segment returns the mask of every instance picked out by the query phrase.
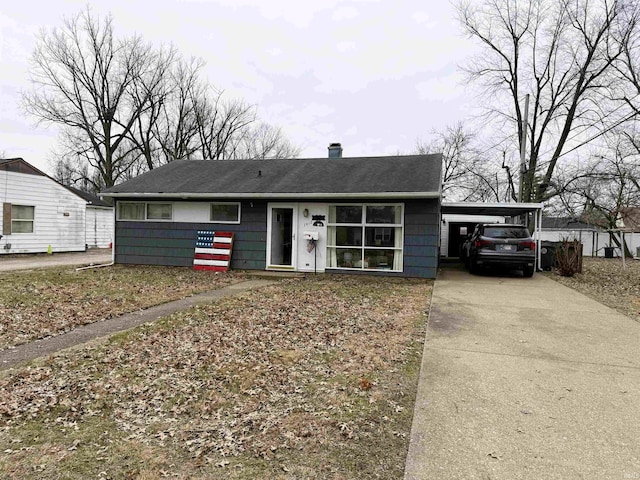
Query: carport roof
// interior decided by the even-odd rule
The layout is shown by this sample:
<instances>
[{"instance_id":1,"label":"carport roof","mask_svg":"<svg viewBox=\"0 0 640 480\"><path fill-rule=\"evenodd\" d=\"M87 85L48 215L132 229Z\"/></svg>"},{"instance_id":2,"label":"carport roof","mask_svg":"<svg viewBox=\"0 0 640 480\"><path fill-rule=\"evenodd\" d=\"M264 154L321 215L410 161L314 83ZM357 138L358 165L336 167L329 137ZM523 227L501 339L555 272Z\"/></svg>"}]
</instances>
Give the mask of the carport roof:
<instances>
[{"instance_id":1,"label":"carport roof","mask_svg":"<svg viewBox=\"0 0 640 480\"><path fill-rule=\"evenodd\" d=\"M543 203L483 203L459 202L457 203L442 203L441 208L441 214L448 214L481 215L516 216L537 211L543 208Z\"/></svg>"}]
</instances>

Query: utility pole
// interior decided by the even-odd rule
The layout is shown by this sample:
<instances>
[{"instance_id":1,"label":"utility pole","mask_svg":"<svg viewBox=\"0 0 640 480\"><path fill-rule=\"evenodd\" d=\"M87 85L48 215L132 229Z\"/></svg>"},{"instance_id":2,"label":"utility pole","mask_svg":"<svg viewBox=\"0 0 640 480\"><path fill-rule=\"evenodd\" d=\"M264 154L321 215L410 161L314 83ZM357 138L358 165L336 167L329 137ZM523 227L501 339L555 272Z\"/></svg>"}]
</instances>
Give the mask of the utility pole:
<instances>
[{"instance_id":1,"label":"utility pole","mask_svg":"<svg viewBox=\"0 0 640 480\"><path fill-rule=\"evenodd\" d=\"M522 121L522 133L520 153L520 177L518 199L518 203L522 203L523 199L524 191L524 178L526 171L526 144L527 138L528 120L528 116L529 102L530 96L528 93L525 98L524 115Z\"/></svg>"}]
</instances>

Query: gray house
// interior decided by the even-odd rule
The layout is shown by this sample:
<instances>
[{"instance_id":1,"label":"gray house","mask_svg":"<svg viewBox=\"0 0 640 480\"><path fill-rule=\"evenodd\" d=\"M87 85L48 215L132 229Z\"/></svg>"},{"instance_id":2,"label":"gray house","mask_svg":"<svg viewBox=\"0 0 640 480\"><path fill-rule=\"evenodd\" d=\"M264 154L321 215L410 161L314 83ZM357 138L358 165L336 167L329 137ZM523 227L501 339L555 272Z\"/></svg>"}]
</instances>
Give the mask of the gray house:
<instances>
[{"instance_id":1,"label":"gray house","mask_svg":"<svg viewBox=\"0 0 640 480\"><path fill-rule=\"evenodd\" d=\"M330 146L330 158L247 160L183 160L175 161L105 191L101 195L114 198L116 209L114 257L116 263L188 266L193 264L195 242L199 231L234 232L231 268L238 269L339 273L360 273L435 278L438 260L441 183L441 154L424 155L346 158L332 154Z\"/></svg>"}]
</instances>

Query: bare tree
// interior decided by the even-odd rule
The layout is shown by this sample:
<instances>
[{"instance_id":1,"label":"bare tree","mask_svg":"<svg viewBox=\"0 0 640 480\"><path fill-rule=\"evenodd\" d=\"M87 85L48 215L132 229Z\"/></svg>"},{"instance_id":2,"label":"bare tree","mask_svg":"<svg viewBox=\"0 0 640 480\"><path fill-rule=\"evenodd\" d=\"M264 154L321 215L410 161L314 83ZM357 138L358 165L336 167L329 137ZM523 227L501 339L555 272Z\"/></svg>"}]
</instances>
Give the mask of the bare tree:
<instances>
[{"instance_id":1,"label":"bare tree","mask_svg":"<svg viewBox=\"0 0 640 480\"><path fill-rule=\"evenodd\" d=\"M162 104L159 118L155 126L155 134L162 152L162 164L177 159L188 159L193 157L200 149L198 130L198 112L202 103L206 102L208 88L199 78L201 70L204 66L204 62L199 59L192 59L188 62L183 60L177 62L171 73L169 94L167 99Z\"/></svg>"},{"instance_id":2,"label":"bare tree","mask_svg":"<svg viewBox=\"0 0 640 480\"><path fill-rule=\"evenodd\" d=\"M256 119L255 107L247 104L240 100L223 100L223 92L217 92L214 97L203 97L202 101L197 105L196 114L197 127L202 158L214 160L232 158L231 149L235 137L242 134Z\"/></svg>"},{"instance_id":3,"label":"bare tree","mask_svg":"<svg viewBox=\"0 0 640 480\"><path fill-rule=\"evenodd\" d=\"M284 135L281 128L262 122L256 122L244 131L233 140L229 150L231 158L248 159L289 158L294 158L298 156L300 152L300 148L292 144Z\"/></svg>"},{"instance_id":4,"label":"bare tree","mask_svg":"<svg viewBox=\"0 0 640 480\"><path fill-rule=\"evenodd\" d=\"M109 187L118 182L124 170L122 163L127 161L127 156L119 151L121 146L140 118L149 108L149 97L153 94L153 82L158 82L160 59L158 53L138 37L119 39L114 37L112 17L101 19L93 16L88 8L74 17L65 20L62 29L41 32L32 60L32 90L23 94L23 100L26 110L43 122L54 123L62 126L70 138L79 140L78 155L85 157L97 171L102 186ZM135 89L144 78L152 79L148 89Z\"/></svg>"},{"instance_id":5,"label":"bare tree","mask_svg":"<svg viewBox=\"0 0 640 480\"><path fill-rule=\"evenodd\" d=\"M484 158L477 144L475 133L471 132L467 126L460 122L447 127L442 131L433 131L431 140L418 139L416 143L416 154L442 153L443 157L442 189L444 197L450 200L465 201L500 201L504 195L502 180L495 165Z\"/></svg>"},{"instance_id":6,"label":"bare tree","mask_svg":"<svg viewBox=\"0 0 640 480\"><path fill-rule=\"evenodd\" d=\"M43 122L61 126L58 177L74 183L81 182L94 191L99 191L170 161L178 159L198 158L210 160L238 157L238 153L261 157L297 154L297 149L287 141L279 129L265 124L252 125L256 118L256 108L240 100L229 99L200 77L205 62L197 59L183 60L173 47L156 49L138 37L117 38L114 34L113 21L110 16L103 19L94 16L88 8L72 18L64 20L62 28L41 32L34 54L31 72L33 88L22 95L25 109Z\"/></svg>"},{"instance_id":7,"label":"bare tree","mask_svg":"<svg viewBox=\"0 0 640 480\"><path fill-rule=\"evenodd\" d=\"M629 131L617 130L607 135L606 146L594 151L585 164L576 164L568 167L567 171L560 171L557 177L555 188L559 193L558 197L564 209L574 216L613 230L617 228L622 212L628 208L640 206L640 154L633 142L634 136ZM612 233L612 239L619 247L622 240ZM629 256L628 247L625 247Z\"/></svg>"},{"instance_id":8,"label":"bare tree","mask_svg":"<svg viewBox=\"0 0 640 480\"><path fill-rule=\"evenodd\" d=\"M524 120L523 105L525 94L531 94L531 111L529 121L526 168L523 180L523 201L545 201L559 193L553 186L554 175L561 158L577 146L587 143L624 121L635 117L636 112L618 91L628 89L620 72L629 70L624 58L638 35L639 6L636 2L621 0L485 0L481 2L462 0L458 3L459 19L467 35L479 41L483 50L464 67L470 79L481 85L487 118L495 121L498 128L502 128L516 151L520 150ZM519 169L511 164L509 174Z\"/></svg>"},{"instance_id":9,"label":"bare tree","mask_svg":"<svg viewBox=\"0 0 640 480\"><path fill-rule=\"evenodd\" d=\"M135 78L129 94L131 104L140 111L127 135L128 142L136 148L132 149L144 160L145 170L151 170L160 163L161 154L157 126L167 104L173 100L171 96L175 87L172 81L172 71L175 65L181 64L177 51L173 48L158 50L153 57L149 59L149 65L142 74Z\"/></svg>"}]
</instances>

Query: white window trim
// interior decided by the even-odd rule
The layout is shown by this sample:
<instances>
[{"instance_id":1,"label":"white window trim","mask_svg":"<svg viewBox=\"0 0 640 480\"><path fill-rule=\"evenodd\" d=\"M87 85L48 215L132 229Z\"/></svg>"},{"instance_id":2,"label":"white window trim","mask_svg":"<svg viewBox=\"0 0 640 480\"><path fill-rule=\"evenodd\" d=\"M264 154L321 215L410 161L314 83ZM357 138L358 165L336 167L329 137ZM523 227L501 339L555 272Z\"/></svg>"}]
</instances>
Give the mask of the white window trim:
<instances>
[{"instance_id":1,"label":"white window trim","mask_svg":"<svg viewBox=\"0 0 640 480\"><path fill-rule=\"evenodd\" d=\"M146 202L126 201L124 202L118 202L117 207L117 220L124 222L173 222L174 206L174 202ZM149 204L165 204L171 205L171 219L147 219L147 210ZM124 204L130 204L143 205L144 217L143 219L125 219L121 218L120 213L120 206Z\"/></svg>"},{"instance_id":2,"label":"white window trim","mask_svg":"<svg viewBox=\"0 0 640 480\"><path fill-rule=\"evenodd\" d=\"M242 209L241 206L241 202L209 202L209 223L216 224L241 224L241 213ZM211 219L211 209L213 205L236 205L238 210L238 216L236 221L217 221Z\"/></svg>"},{"instance_id":3,"label":"white window trim","mask_svg":"<svg viewBox=\"0 0 640 480\"><path fill-rule=\"evenodd\" d=\"M36 206L32 205L12 204L11 207L11 235L31 235L36 233L35 224L36 210ZM13 218L14 207L33 207L33 218L31 219L17 218ZM13 224L14 222L23 223L32 223L32 232L14 232Z\"/></svg>"},{"instance_id":4,"label":"white window trim","mask_svg":"<svg viewBox=\"0 0 640 480\"><path fill-rule=\"evenodd\" d=\"M327 241L326 250L327 259L329 256L329 250L341 248L344 249L354 249L367 250L392 250L400 252L400 262L401 268L398 270L390 269L364 268L364 264L361 268L349 267L327 266L327 269L334 270L356 271L367 272L404 272L404 258L403 254L404 246L404 203L335 203L328 205L329 211L332 207L347 206L358 206L362 207L362 223L327 223L327 228L334 227L362 227L362 240L363 244L359 246L348 246L330 245ZM402 242L400 247L385 247L369 246L365 245L366 241L366 227L396 228L400 228ZM366 206L381 206L400 207L400 216L401 222L392 224L370 223L366 222Z\"/></svg>"}]
</instances>

